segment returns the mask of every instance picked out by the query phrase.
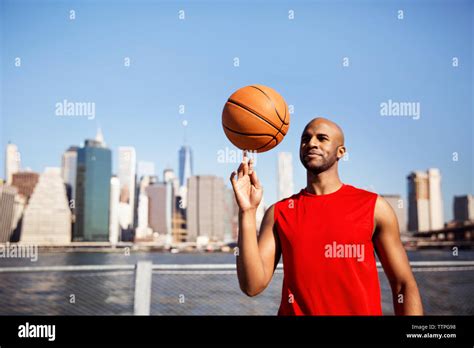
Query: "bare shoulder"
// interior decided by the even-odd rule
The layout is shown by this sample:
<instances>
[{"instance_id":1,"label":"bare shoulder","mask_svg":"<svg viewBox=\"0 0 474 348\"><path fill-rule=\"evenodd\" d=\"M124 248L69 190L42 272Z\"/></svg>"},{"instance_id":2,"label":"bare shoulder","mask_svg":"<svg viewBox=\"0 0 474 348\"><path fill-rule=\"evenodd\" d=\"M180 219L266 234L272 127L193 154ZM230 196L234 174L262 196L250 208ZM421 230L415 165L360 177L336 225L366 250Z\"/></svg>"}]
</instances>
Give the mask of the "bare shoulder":
<instances>
[{"instance_id":1,"label":"bare shoulder","mask_svg":"<svg viewBox=\"0 0 474 348\"><path fill-rule=\"evenodd\" d=\"M380 217L383 218L391 214L389 213L393 213L393 210L389 203L388 203L386 199L379 195L378 195L376 200L375 209L375 215Z\"/></svg>"},{"instance_id":2,"label":"bare shoulder","mask_svg":"<svg viewBox=\"0 0 474 348\"><path fill-rule=\"evenodd\" d=\"M376 201L374 214L375 228L376 231L380 231L380 229L392 227L398 227L398 222L394 211L390 204L382 196L378 195Z\"/></svg>"},{"instance_id":3,"label":"bare shoulder","mask_svg":"<svg viewBox=\"0 0 474 348\"><path fill-rule=\"evenodd\" d=\"M274 208L275 204L272 204L265 212L262 222L262 227L273 227L274 221Z\"/></svg>"}]
</instances>

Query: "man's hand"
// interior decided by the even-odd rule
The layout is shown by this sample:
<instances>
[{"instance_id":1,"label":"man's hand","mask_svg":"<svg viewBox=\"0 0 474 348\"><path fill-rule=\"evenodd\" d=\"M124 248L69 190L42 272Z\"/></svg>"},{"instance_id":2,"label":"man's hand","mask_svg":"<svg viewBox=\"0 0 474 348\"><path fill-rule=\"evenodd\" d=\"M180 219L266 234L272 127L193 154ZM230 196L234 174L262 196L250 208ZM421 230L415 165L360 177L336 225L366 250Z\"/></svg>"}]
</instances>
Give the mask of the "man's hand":
<instances>
[{"instance_id":1,"label":"man's hand","mask_svg":"<svg viewBox=\"0 0 474 348\"><path fill-rule=\"evenodd\" d=\"M264 290L270 282L281 255L277 233L274 229L274 207L272 206L266 211L260 228L260 232L257 237L256 215L256 211L262 199L263 189L253 168L253 163L252 159L248 162L247 155L244 150L243 157L243 161L240 165L237 173L233 172L230 178L239 209L239 223L238 246L239 252L236 259L239 284L242 291L249 296L255 296Z\"/></svg>"},{"instance_id":2,"label":"man's hand","mask_svg":"<svg viewBox=\"0 0 474 348\"><path fill-rule=\"evenodd\" d=\"M248 211L257 209L262 199L263 189L257 177L256 173L253 169L253 159L248 160L246 150L243 153L243 160L239 167L237 173L233 171L230 178L237 203L241 211Z\"/></svg>"}]
</instances>

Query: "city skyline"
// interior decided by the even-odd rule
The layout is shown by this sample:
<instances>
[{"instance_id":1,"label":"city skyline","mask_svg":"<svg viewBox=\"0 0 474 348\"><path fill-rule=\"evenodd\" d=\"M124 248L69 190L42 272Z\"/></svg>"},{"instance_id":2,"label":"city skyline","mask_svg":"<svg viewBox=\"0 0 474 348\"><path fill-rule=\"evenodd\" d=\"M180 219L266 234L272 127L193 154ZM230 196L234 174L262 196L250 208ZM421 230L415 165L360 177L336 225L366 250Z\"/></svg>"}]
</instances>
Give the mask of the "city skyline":
<instances>
[{"instance_id":1,"label":"city skyline","mask_svg":"<svg viewBox=\"0 0 474 348\"><path fill-rule=\"evenodd\" d=\"M166 173L171 173L172 177L168 178L175 181L172 183L174 195L185 195L185 197L181 196L181 200L185 204L184 208L186 208L187 194L188 185L179 185L180 168L184 171L182 177L186 176L189 180L190 177L210 175L212 174L199 174L189 175L190 170L189 166L185 171L184 168L189 165L189 157L185 156L184 158L182 153L191 154L190 157L192 161L192 148L188 145L183 145L178 148L177 155L178 169L175 175L174 168L167 166L163 169L163 180L159 181L161 183L167 183ZM130 183L127 178L127 185L135 187L140 185L139 168L141 163L145 167L143 171L147 177L153 176L159 178L155 174L155 163L147 160L140 160L135 151L134 146L118 146L116 152L119 157L116 161L113 155L114 149L108 148L112 154L112 166L115 161L120 162L120 152L125 149L133 153L133 161L135 164L134 168L129 168L129 170L135 173L135 183ZM275 179L275 186L279 193L282 187L288 191L285 187L285 183L292 187L292 173L282 178L279 173L285 168L291 167L289 172L293 172L292 158L291 153L285 152L277 152L276 163L277 169ZM468 192L462 192L464 193L455 194L446 201L442 197L438 208L441 212L440 216L436 218L439 222L435 224L436 228L440 228L444 223L448 223L455 220L454 211L454 202L457 197L471 196L472 194ZM420 170L412 170L406 178L408 181L408 190L404 192L398 192L384 193L376 192L381 196L387 198L397 197L403 201L404 210L405 217L401 220L408 224L410 220L410 183L411 177L426 175L424 171ZM63 154L62 161L62 176L65 184L68 191L68 197L73 198L74 187L71 189L66 177L70 177L71 173L68 174L64 173L65 158L72 151L77 151L78 147L72 144ZM105 143L101 129L97 129L96 140L100 138L100 142ZM445 196L443 193L443 186L440 179L436 190L440 190L437 195ZM122 208L135 212L138 212L138 206L139 202L137 196L136 205L135 207ZM17 145L9 142L5 153L8 154L12 145L19 153ZM21 174L31 172L37 174L43 173L31 171L31 168L24 172L18 164L19 172ZM435 171L439 177L439 168L428 168L427 173ZM399 230L404 231L410 230L409 225L405 225ZM121 215L124 215L122 209L122 214L119 214L120 218L129 221L130 217L125 216L125 218ZM390 202L395 212L398 210L396 203ZM112 172L112 177L119 176L119 173ZM136 216L134 225L138 226L138 219ZM297 194L302 187L293 191ZM371 187L364 187L362 188L371 191ZM429 228L424 227L420 230L429 230ZM72 163L68 163L68 166L74 167ZM119 180L121 187L125 184ZM266 210L269 205L264 203ZM88 141L85 139L82 145L83 145ZM446 210L451 213L446 214ZM184 164L184 162L188 162L188 164ZM137 190L133 189L133 193ZM4 176L8 175L5 172ZM289 197L291 194L287 193ZM431 225L429 222L427 226ZM283 199L282 197L277 200ZM416 228L411 231L417 230ZM120 168L120 165L116 167ZM185 176L184 172L187 172ZM416 210L418 208L412 208ZM445 216L451 216L448 218ZM428 204L427 207L430 209Z\"/></svg>"},{"instance_id":2,"label":"city skyline","mask_svg":"<svg viewBox=\"0 0 474 348\"><path fill-rule=\"evenodd\" d=\"M120 146L116 152L120 153L124 151L133 154L132 168L128 168L131 156L127 156L127 170L135 173L133 182L128 179L120 181L118 174L110 172L110 192L109 217L117 216L117 219L130 219L129 214L124 214L124 210L115 210L112 205L115 196L114 187L120 184L117 195L120 199L123 184L135 187L132 191L139 194L134 203L120 202L125 210L132 210L133 213L144 214L144 208L148 211L141 218L137 215L130 225L121 226L122 231L129 229L133 230L139 240L145 237L150 237L152 232L157 232L174 238L173 216L174 210L170 205L171 197L179 198L178 206L188 199L189 179L193 182L201 177L219 180L224 179L214 175L202 175L198 174L189 176L186 185L180 186L178 177L172 168L163 169L163 180L159 181L154 169L154 163L145 161L148 173L139 178L138 173L138 168L141 161L136 161L136 153L133 146ZM455 214L458 209L471 220L473 207L472 199L473 195L468 193L452 196L452 203L443 201L441 173L438 168L430 168L426 171L413 170L405 177L408 181L407 200L403 199L401 194L381 194L393 208L399 222L400 232L420 232L441 229L447 224L457 221ZM72 173L66 173L65 168L78 168L66 155L88 147L105 148L111 155L114 151L106 146L102 132L98 129L95 139L86 139L82 147L70 146L63 154L60 172L65 188L66 196L71 204L72 189L66 178L70 177ZM43 174L30 171L22 171L18 164L18 172L10 172L14 182L16 177L17 183L7 187L23 194L28 199L32 192L31 185L36 185L29 176L33 175L37 176ZM277 172L286 171L292 174L292 164L291 153L278 152ZM164 196L159 199L155 198L155 208L158 201L159 210L163 215L159 218L149 218L148 214L154 215L153 209L149 210L149 200L153 195L149 189L163 190ZM291 175L283 176L277 174L277 187L284 188L292 185ZM183 162L183 152L192 153L192 149L187 145L181 147L177 153L179 163ZM262 198L256 220L261 222L264 212L268 207ZM116 233L112 231L112 221L110 219L108 231L110 240L115 238ZM443 216L446 208L453 212L453 218L448 220ZM18 150L15 144L10 143L4 152L8 155L12 146ZM221 198L227 196L231 190L223 185L224 190ZM182 164L178 170L178 174L186 166ZM52 169L57 167L46 167L44 173ZM153 225L162 227L153 230ZM114 156L109 156L112 164ZM229 198L234 200L233 193ZM221 200L227 202L227 197ZM195 231L191 234L197 237ZM140 206L145 203L146 208ZM166 209L166 213L161 209Z\"/></svg>"},{"instance_id":3,"label":"city skyline","mask_svg":"<svg viewBox=\"0 0 474 348\"><path fill-rule=\"evenodd\" d=\"M19 147L23 166L41 174L47 166L56 166L61 155L70 146L93 136L99 123L113 152L113 173L117 173L117 147L124 145L136 148L137 159L153 162L158 172L170 167L177 169L176 151L185 143L193 148L195 174L223 177L228 188L228 176L240 163L218 162L218 151L235 149L225 137L220 122L221 109L229 95L238 88L253 83L265 84L278 90L290 105L291 121L289 133L276 149L259 155L256 168L264 189L267 206L277 201L275 166L278 151L293 153L295 192L305 186L305 172L298 160L299 136L305 124L314 116L325 116L339 123L345 132L348 155L339 165L342 182L384 194L400 194L407 200L405 176L412 171L438 167L443 174L444 221L452 220L451 197L473 193L472 86L472 31L471 22L472 2L460 1L450 7L446 2L429 8L417 2L403 4L404 18L400 19L399 8L387 2L379 5L280 2L271 7L246 4L182 4L187 19L178 18L179 5L167 3L134 5L125 2L110 8L105 4L59 4L53 8L42 7L32 1L16 2L4 1L0 19L3 23L2 101L0 143L4 148L9 139ZM66 103L88 103L83 115L69 116ZM413 103L413 115L400 113L397 107ZM249 25L237 28L230 25L231 20L246 20ZM308 45L307 32L314 33L314 44ZM4 172L4 155L1 151L0 172ZM274 34L269 38L261 28L269 28ZM57 52L77 52L81 54L64 56ZM55 130L45 138L42 129ZM72 9L77 13L73 21L69 16ZM269 54L282 46L286 48L273 55ZM294 19L289 18L289 10L294 11ZM135 15L142 19L134 22Z\"/></svg>"}]
</instances>

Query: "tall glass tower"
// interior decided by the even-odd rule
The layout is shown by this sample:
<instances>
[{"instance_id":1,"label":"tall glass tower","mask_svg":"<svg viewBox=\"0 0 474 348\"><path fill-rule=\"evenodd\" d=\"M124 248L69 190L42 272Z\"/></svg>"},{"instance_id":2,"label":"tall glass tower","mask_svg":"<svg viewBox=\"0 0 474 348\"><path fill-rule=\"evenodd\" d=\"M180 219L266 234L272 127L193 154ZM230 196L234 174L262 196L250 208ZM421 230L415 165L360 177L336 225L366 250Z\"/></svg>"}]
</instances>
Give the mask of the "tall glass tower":
<instances>
[{"instance_id":1,"label":"tall glass tower","mask_svg":"<svg viewBox=\"0 0 474 348\"><path fill-rule=\"evenodd\" d=\"M187 182L187 179L193 175L193 166L192 151L190 147L184 144L179 151L179 186L186 186Z\"/></svg>"},{"instance_id":2,"label":"tall glass tower","mask_svg":"<svg viewBox=\"0 0 474 348\"><path fill-rule=\"evenodd\" d=\"M62 159L62 163L61 172L63 180L66 185L67 189L68 201L75 198L75 190L77 166L77 154L78 146L70 146L67 151L63 153Z\"/></svg>"},{"instance_id":3,"label":"tall glass tower","mask_svg":"<svg viewBox=\"0 0 474 348\"><path fill-rule=\"evenodd\" d=\"M109 241L109 216L110 194L110 182L112 174L112 165L111 150L105 147L104 141L97 140L86 140L84 147L78 149L77 154L76 197L75 203L76 213L76 218L73 236L74 241Z\"/></svg>"}]
</instances>

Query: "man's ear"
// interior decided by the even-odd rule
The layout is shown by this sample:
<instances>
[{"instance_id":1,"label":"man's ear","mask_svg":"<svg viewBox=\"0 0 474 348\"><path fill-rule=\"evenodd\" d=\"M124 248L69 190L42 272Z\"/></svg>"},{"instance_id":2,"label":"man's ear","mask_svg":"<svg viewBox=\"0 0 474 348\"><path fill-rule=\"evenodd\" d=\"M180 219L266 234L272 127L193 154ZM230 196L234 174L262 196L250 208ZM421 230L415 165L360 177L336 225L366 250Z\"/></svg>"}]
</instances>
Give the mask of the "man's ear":
<instances>
[{"instance_id":1,"label":"man's ear","mask_svg":"<svg viewBox=\"0 0 474 348\"><path fill-rule=\"evenodd\" d=\"M346 153L346 149L344 145L340 145L338 148L337 152L337 156L338 160L342 158L345 154Z\"/></svg>"}]
</instances>

